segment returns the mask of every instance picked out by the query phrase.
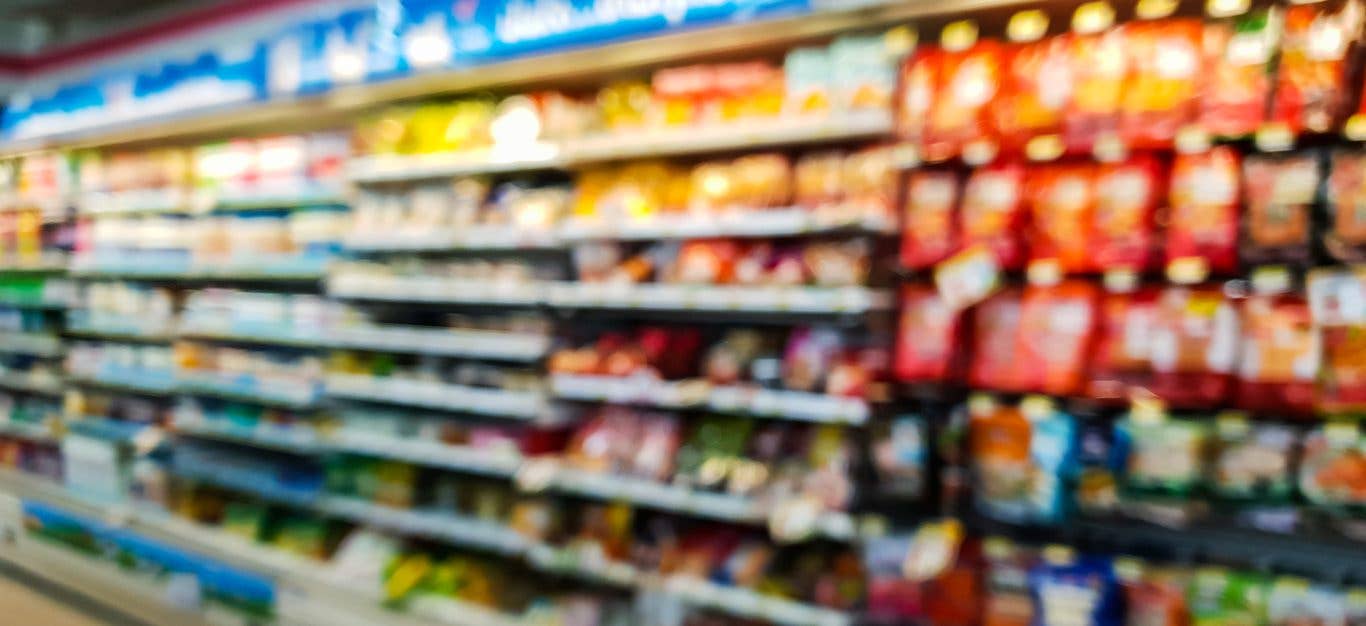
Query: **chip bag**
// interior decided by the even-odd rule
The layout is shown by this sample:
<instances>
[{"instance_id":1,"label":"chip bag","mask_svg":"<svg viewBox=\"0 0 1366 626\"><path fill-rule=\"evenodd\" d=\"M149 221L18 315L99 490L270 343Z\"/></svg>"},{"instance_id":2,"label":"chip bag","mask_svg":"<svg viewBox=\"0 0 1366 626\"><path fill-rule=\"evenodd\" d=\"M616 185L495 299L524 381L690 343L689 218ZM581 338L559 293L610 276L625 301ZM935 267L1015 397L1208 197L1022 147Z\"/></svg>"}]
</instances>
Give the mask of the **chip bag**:
<instances>
[{"instance_id":1,"label":"chip bag","mask_svg":"<svg viewBox=\"0 0 1366 626\"><path fill-rule=\"evenodd\" d=\"M1131 22L1124 26L1125 49L1128 53L1128 72L1121 109L1120 128L1121 137L1130 147L1149 148L1170 146L1181 128L1195 120L1198 112L1200 86L1202 80L1201 21L1192 17Z\"/></svg>"},{"instance_id":2,"label":"chip bag","mask_svg":"<svg viewBox=\"0 0 1366 626\"><path fill-rule=\"evenodd\" d=\"M1085 281L1076 280L1049 287L1030 287L1026 289L1021 306L1018 357L1022 362L1021 371L1026 376L1025 387L1029 390L1057 396L1074 395L1082 390L1083 377L1095 332L1100 292L1096 285Z\"/></svg>"},{"instance_id":3,"label":"chip bag","mask_svg":"<svg viewBox=\"0 0 1366 626\"><path fill-rule=\"evenodd\" d=\"M1134 293L1105 295L1100 305L1097 337L1091 358L1085 395L1094 399L1117 403L1129 400L1131 388L1149 386L1151 375L1150 349L1157 310L1157 292L1150 290L1142 290Z\"/></svg>"},{"instance_id":4,"label":"chip bag","mask_svg":"<svg viewBox=\"0 0 1366 626\"><path fill-rule=\"evenodd\" d=\"M968 377L969 385L974 388L1004 391L1022 391L1027 389L1028 379L1019 352L1019 335L1021 327L1021 292L1011 289L1000 292L981 303L973 311L973 336Z\"/></svg>"},{"instance_id":5,"label":"chip bag","mask_svg":"<svg viewBox=\"0 0 1366 626\"><path fill-rule=\"evenodd\" d=\"M1323 235L1324 247L1333 258L1345 262L1366 262L1366 153L1353 150L1338 150L1332 154L1332 165L1327 187L1327 209L1326 230Z\"/></svg>"},{"instance_id":6,"label":"chip bag","mask_svg":"<svg viewBox=\"0 0 1366 626\"><path fill-rule=\"evenodd\" d=\"M1313 323L1319 330L1323 358L1319 374L1316 398L1317 410L1329 413L1356 412L1366 410L1366 305L1366 270L1322 269L1310 273L1308 281L1308 293Z\"/></svg>"},{"instance_id":7,"label":"chip bag","mask_svg":"<svg viewBox=\"0 0 1366 626\"><path fill-rule=\"evenodd\" d=\"M1082 273L1091 269L1092 264L1088 233L1095 202L1095 168L1089 164L1042 165L1031 170L1026 182L1026 192L1032 219L1030 234L1030 263L1045 262L1054 263L1065 273Z\"/></svg>"},{"instance_id":8,"label":"chip bag","mask_svg":"<svg viewBox=\"0 0 1366 626\"><path fill-rule=\"evenodd\" d=\"M1102 271L1113 270L1125 270L1141 273L1154 265L1156 254L1154 217L1162 196L1162 189L1165 182L1161 165L1157 159L1149 154L1133 155L1123 162L1098 164L1095 175L1094 209L1089 237L1095 268Z\"/></svg>"},{"instance_id":9,"label":"chip bag","mask_svg":"<svg viewBox=\"0 0 1366 626\"><path fill-rule=\"evenodd\" d=\"M1243 190L1246 206L1241 245L1242 259L1248 264L1282 263L1304 265L1311 261L1313 227L1313 208L1321 181L1320 155L1316 152L1307 152L1286 156L1250 156L1244 161Z\"/></svg>"},{"instance_id":10,"label":"chip bag","mask_svg":"<svg viewBox=\"0 0 1366 626\"><path fill-rule=\"evenodd\" d=\"M1223 275L1236 272L1238 265L1237 249L1239 224L1239 155L1234 148L1219 145L1204 154L1179 154L1174 162L1170 190L1166 259L1168 264L1185 259L1194 259L1204 264L1210 274Z\"/></svg>"},{"instance_id":11,"label":"chip bag","mask_svg":"<svg viewBox=\"0 0 1366 626\"><path fill-rule=\"evenodd\" d=\"M1153 372L1151 391L1173 408L1200 408L1222 405L1229 392L1237 354L1239 331L1239 318L1236 305L1216 289L1173 287L1165 290L1159 300L1151 341L1151 360Z\"/></svg>"},{"instance_id":12,"label":"chip bag","mask_svg":"<svg viewBox=\"0 0 1366 626\"><path fill-rule=\"evenodd\" d=\"M982 39L966 49L959 51L941 51L940 73L934 100L929 113L922 153L927 160L936 161L951 158L962 153L964 147L979 141L995 141L995 133L990 106L1000 88L1004 66L1004 48L1001 43L990 39Z\"/></svg>"},{"instance_id":13,"label":"chip bag","mask_svg":"<svg viewBox=\"0 0 1366 626\"><path fill-rule=\"evenodd\" d=\"M912 284L904 286L901 292L901 305L893 372L897 379L904 382L948 382L960 375L958 366L962 352L958 350L961 314L948 305L932 286Z\"/></svg>"},{"instance_id":14,"label":"chip bag","mask_svg":"<svg viewBox=\"0 0 1366 626\"><path fill-rule=\"evenodd\" d=\"M994 254L1000 267L1008 271L1023 269L1026 252L1022 232L1027 217L1024 210L1025 186L1025 167L1016 163L999 163L975 169L966 181L960 212L960 229L963 249L981 245Z\"/></svg>"},{"instance_id":15,"label":"chip bag","mask_svg":"<svg viewBox=\"0 0 1366 626\"><path fill-rule=\"evenodd\" d=\"M1210 134L1219 137L1241 137L1253 134L1267 119L1269 98L1274 77L1273 66L1281 26L1279 9L1254 9L1239 17L1207 22L1205 26L1203 43L1206 68L1201 96L1200 125Z\"/></svg>"},{"instance_id":16,"label":"chip bag","mask_svg":"<svg viewBox=\"0 0 1366 626\"><path fill-rule=\"evenodd\" d=\"M901 252L901 266L910 269L920 269L932 266L952 255L957 249L956 222L955 218L959 188L957 176L950 170L919 169L909 175L906 189Z\"/></svg>"},{"instance_id":17,"label":"chip bag","mask_svg":"<svg viewBox=\"0 0 1366 626\"><path fill-rule=\"evenodd\" d=\"M1027 43L1011 44L1006 53L1005 71L1002 89L992 106L994 120L1004 150L1019 154L1032 138L1047 135L1061 135L1067 106L1071 98L1073 68L1068 39L1064 35Z\"/></svg>"},{"instance_id":18,"label":"chip bag","mask_svg":"<svg viewBox=\"0 0 1366 626\"><path fill-rule=\"evenodd\" d=\"M1242 308L1242 339L1241 354L1238 360L1238 384L1236 396L1241 407L1252 410L1301 416L1312 415L1316 380L1322 356L1317 331L1313 328L1308 303L1301 298L1290 296L1255 296L1248 299Z\"/></svg>"},{"instance_id":19,"label":"chip bag","mask_svg":"<svg viewBox=\"0 0 1366 626\"><path fill-rule=\"evenodd\" d=\"M1073 86L1064 126L1064 141L1069 152L1090 152L1097 140L1117 132L1128 59L1125 53L1125 35L1123 29L1115 28L1098 33L1068 36L1073 68Z\"/></svg>"},{"instance_id":20,"label":"chip bag","mask_svg":"<svg viewBox=\"0 0 1366 626\"><path fill-rule=\"evenodd\" d=\"M1285 9L1284 31L1275 91L1272 102L1272 119L1296 134L1304 132L1323 133L1335 130L1349 112L1350 98L1347 81L1351 71L1350 63L1361 36L1362 6L1355 0L1291 5Z\"/></svg>"}]
</instances>

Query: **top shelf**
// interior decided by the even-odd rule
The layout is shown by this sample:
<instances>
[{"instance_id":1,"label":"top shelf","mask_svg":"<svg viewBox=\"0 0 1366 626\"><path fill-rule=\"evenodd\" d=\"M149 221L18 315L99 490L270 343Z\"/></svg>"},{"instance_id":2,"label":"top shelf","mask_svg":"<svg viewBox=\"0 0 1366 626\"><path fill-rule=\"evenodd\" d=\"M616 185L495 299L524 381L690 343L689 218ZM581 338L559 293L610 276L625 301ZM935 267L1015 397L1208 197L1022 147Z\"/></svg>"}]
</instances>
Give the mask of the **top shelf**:
<instances>
[{"instance_id":1,"label":"top shelf","mask_svg":"<svg viewBox=\"0 0 1366 626\"><path fill-rule=\"evenodd\" d=\"M464 153L409 155L382 155L353 158L348 165L348 177L353 183L368 184L550 169L569 169L598 163L644 157L686 155L788 146L803 146L884 137L891 131L893 123L889 110L878 109L836 113L821 116L747 120L699 127L693 126L607 134L568 141L559 146L541 143L516 150L494 150Z\"/></svg>"}]
</instances>

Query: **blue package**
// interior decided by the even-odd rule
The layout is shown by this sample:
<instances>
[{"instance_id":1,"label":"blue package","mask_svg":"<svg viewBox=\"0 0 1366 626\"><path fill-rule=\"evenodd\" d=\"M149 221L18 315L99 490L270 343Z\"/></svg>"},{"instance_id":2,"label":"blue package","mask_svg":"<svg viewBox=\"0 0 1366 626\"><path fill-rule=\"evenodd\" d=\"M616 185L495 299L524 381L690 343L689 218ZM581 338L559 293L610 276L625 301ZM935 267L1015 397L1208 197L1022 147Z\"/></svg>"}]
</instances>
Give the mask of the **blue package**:
<instances>
[{"instance_id":1,"label":"blue package","mask_svg":"<svg viewBox=\"0 0 1366 626\"><path fill-rule=\"evenodd\" d=\"M1082 557L1065 563L1044 562L1034 567L1029 574L1029 589L1034 608L1033 626L1120 626L1123 622L1122 593L1109 558Z\"/></svg>"}]
</instances>

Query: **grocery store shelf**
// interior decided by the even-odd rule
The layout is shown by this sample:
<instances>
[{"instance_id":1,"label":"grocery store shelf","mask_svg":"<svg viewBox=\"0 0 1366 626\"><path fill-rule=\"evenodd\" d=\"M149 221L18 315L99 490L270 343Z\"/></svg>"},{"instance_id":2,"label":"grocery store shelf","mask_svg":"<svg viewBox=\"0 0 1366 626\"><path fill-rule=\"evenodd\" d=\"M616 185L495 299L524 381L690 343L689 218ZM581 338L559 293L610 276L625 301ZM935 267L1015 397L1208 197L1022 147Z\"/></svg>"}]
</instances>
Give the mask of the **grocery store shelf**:
<instances>
[{"instance_id":1,"label":"grocery store shelf","mask_svg":"<svg viewBox=\"0 0 1366 626\"><path fill-rule=\"evenodd\" d=\"M546 408L544 394L527 391L512 391L398 378L382 378L365 375L331 374L326 378L326 394L336 398L436 409L447 411L530 420L540 417Z\"/></svg>"},{"instance_id":2,"label":"grocery store shelf","mask_svg":"<svg viewBox=\"0 0 1366 626\"><path fill-rule=\"evenodd\" d=\"M694 286L663 284L620 284L561 282L552 285L548 292L549 300L553 306L570 309L578 308L620 310L718 311L756 313L840 314L863 313L890 308L893 304L890 292L862 287L772 287L717 285Z\"/></svg>"},{"instance_id":3,"label":"grocery store shelf","mask_svg":"<svg viewBox=\"0 0 1366 626\"><path fill-rule=\"evenodd\" d=\"M60 337L50 333L24 332L0 332L0 353L23 354L40 357L53 357L60 356L63 352Z\"/></svg>"},{"instance_id":4,"label":"grocery store shelf","mask_svg":"<svg viewBox=\"0 0 1366 626\"><path fill-rule=\"evenodd\" d=\"M257 265L227 264L182 270L168 270L154 267L114 266L102 266L90 264L73 263L70 275L77 278L139 280L150 281L220 281L243 282L314 282L322 280L326 273L323 264L308 263L317 267L300 267L306 264L289 264L277 266L266 264Z\"/></svg>"},{"instance_id":5,"label":"grocery store shelf","mask_svg":"<svg viewBox=\"0 0 1366 626\"><path fill-rule=\"evenodd\" d=\"M414 438L399 438L363 432L350 432L343 429L327 440L328 449L350 453L404 461L421 465L489 475L506 477L514 475L522 464L521 455L515 452L493 452L465 446L446 444L430 440Z\"/></svg>"},{"instance_id":6,"label":"grocery store shelf","mask_svg":"<svg viewBox=\"0 0 1366 626\"><path fill-rule=\"evenodd\" d=\"M852 211L841 210L822 213L806 207L768 209L729 210L713 214L686 213L678 214L660 214L647 219L638 219L616 222L570 217L560 226L559 237L566 241L585 241L606 240L639 241L671 239L725 237L783 237L818 234L854 234L861 233L884 234L891 232L890 220L871 217L860 217Z\"/></svg>"},{"instance_id":7,"label":"grocery store shelf","mask_svg":"<svg viewBox=\"0 0 1366 626\"><path fill-rule=\"evenodd\" d=\"M535 144L502 151L495 149L456 153L412 155L378 155L351 159L347 167L348 178L354 183L368 184L465 176L560 168L568 164L559 147L547 144Z\"/></svg>"},{"instance_id":8,"label":"grocery store shelf","mask_svg":"<svg viewBox=\"0 0 1366 626\"><path fill-rule=\"evenodd\" d=\"M706 381L698 379L678 381L667 381L647 376L612 376L557 373L550 377L552 391L557 398L572 400L629 404L638 404L668 408L688 408L702 405L706 400L709 388Z\"/></svg>"},{"instance_id":9,"label":"grocery store shelf","mask_svg":"<svg viewBox=\"0 0 1366 626\"><path fill-rule=\"evenodd\" d=\"M712 385L704 380L665 381L647 376L612 376L557 373L551 376L551 389L558 399L640 405L679 409L706 407L713 412L821 423L838 423L858 425L866 422L871 412L867 400L825 394L767 389L738 385Z\"/></svg>"},{"instance_id":10,"label":"grocery store shelf","mask_svg":"<svg viewBox=\"0 0 1366 626\"><path fill-rule=\"evenodd\" d=\"M233 212L266 209L287 209L307 207L346 205L347 200L344 190L338 185L322 185L306 186L293 185L276 188L237 190L216 190L200 192L195 201L197 206L208 207L216 211Z\"/></svg>"},{"instance_id":11,"label":"grocery store shelf","mask_svg":"<svg viewBox=\"0 0 1366 626\"><path fill-rule=\"evenodd\" d=\"M69 316L67 328L63 331L67 336L80 338L104 340L158 343L170 342L174 336L161 325L147 326L99 324L91 324L78 321Z\"/></svg>"},{"instance_id":12,"label":"grocery store shelf","mask_svg":"<svg viewBox=\"0 0 1366 626\"><path fill-rule=\"evenodd\" d=\"M330 331L328 336L335 347L376 351L385 351L517 361L533 361L541 358L548 352L552 340L548 335L527 333L390 325L345 327Z\"/></svg>"},{"instance_id":13,"label":"grocery store shelf","mask_svg":"<svg viewBox=\"0 0 1366 626\"><path fill-rule=\"evenodd\" d=\"M182 393L294 410L308 410L316 407L320 398L319 390L314 386L291 383L282 384L266 383L237 376L225 377L212 373L198 374L178 370L174 387Z\"/></svg>"},{"instance_id":14,"label":"grocery store shelf","mask_svg":"<svg viewBox=\"0 0 1366 626\"><path fill-rule=\"evenodd\" d=\"M148 395L173 395L176 391L174 373L168 372L108 369L92 374L84 374L74 373L68 377L68 381L76 384L97 387L114 391L124 391Z\"/></svg>"},{"instance_id":15,"label":"grocery store shelf","mask_svg":"<svg viewBox=\"0 0 1366 626\"><path fill-rule=\"evenodd\" d=\"M348 251L363 253L466 251L547 251L561 248L561 243L552 235L537 229L512 225L471 225L463 227L458 231L428 229L418 232L411 232L400 230L354 233L347 236L342 243Z\"/></svg>"},{"instance_id":16,"label":"grocery store shelf","mask_svg":"<svg viewBox=\"0 0 1366 626\"><path fill-rule=\"evenodd\" d=\"M354 274L344 269L330 273L326 282L326 292L331 297L396 302L485 305L530 306L540 304L547 285L537 282L516 283L482 280L464 280L434 277L428 278L375 277L361 273Z\"/></svg>"},{"instance_id":17,"label":"grocery store shelf","mask_svg":"<svg viewBox=\"0 0 1366 626\"><path fill-rule=\"evenodd\" d=\"M0 372L0 388L7 390L53 396L61 396L64 392L62 381L52 377L36 378L29 375L12 372Z\"/></svg>"},{"instance_id":18,"label":"grocery store shelf","mask_svg":"<svg viewBox=\"0 0 1366 626\"><path fill-rule=\"evenodd\" d=\"M156 188L152 189L137 189L113 192L85 192L77 198L78 213L98 216L109 215L125 215L186 212L190 202L189 194L185 189L167 188Z\"/></svg>"},{"instance_id":19,"label":"grocery store shelf","mask_svg":"<svg viewBox=\"0 0 1366 626\"><path fill-rule=\"evenodd\" d=\"M621 500L660 510L675 511L712 519L751 524L762 523L767 520L767 510L754 498L725 493L702 491L683 485L663 483L656 480L578 470L565 467L556 468L550 487L557 491L607 500Z\"/></svg>"},{"instance_id":20,"label":"grocery store shelf","mask_svg":"<svg viewBox=\"0 0 1366 626\"><path fill-rule=\"evenodd\" d=\"M735 616L769 621L778 624L793 626L847 626L853 622L850 614L830 609L761 594L751 590L720 585L703 580L680 577L674 577L664 582L665 590L686 604L718 610Z\"/></svg>"},{"instance_id":21,"label":"grocery store shelf","mask_svg":"<svg viewBox=\"0 0 1366 626\"><path fill-rule=\"evenodd\" d=\"M320 348L329 346L331 342L323 333L309 332L282 325L272 325L262 324L249 327L236 327L228 325L216 325L192 323L188 324L182 323L176 333L177 337L188 339L211 340L309 348Z\"/></svg>"},{"instance_id":22,"label":"grocery store shelf","mask_svg":"<svg viewBox=\"0 0 1366 626\"><path fill-rule=\"evenodd\" d=\"M324 513L374 527L407 535L431 538L456 545L479 548L499 553L513 555L522 553L530 545L526 538L504 525L476 518L440 512L393 508L356 499L340 497L326 497L319 500L313 508Z\"/></svg>"},{"instance_id":23,"label":"grocery store shelf","mask_svg":"<svg viewBox=\"0 0 1366 626\"><path fill-rule=\"evenodd\" d=\"M0 274L55 274L67 271L67 258L65 254L45 254L36 259L27 258L17 259L8 258L0 259Z\"/></svg>"},{"instance_id":24,"label":"grocery store shelf","mask_svg":"<svg viewBox=\"0 0 1366 626\"><path fill-rule=\"evenodd\" d=\"M265 425L250 428L217 423L213 420L176 419L173 426L174 432L181 435L218 440L298 454L311 454L324 449L319 443L317 435L308 428L290 428Z\"/></svg>"},{"instance_id":25,"label":"grocery store shelf","mask_svg":"<svg viewBox=\"0 0 1366 626\"><path fill-rule=\"evenodd\" d=\"M41 442L55 442L59 440L49 425L14 421L10 420L0 420L0 435L5 435L27 440Z\"/></svg>"},{"instance_id":26,"label":"grocery store shelf","mask_svg":"<svg viewBox=\"0 0 1366 626\"><path fill-rule=\"evenodd\" d=\"M71 306L70 302L63 301L32 298L10 298L0 297L0 307L4 307L20 309L41 310L62 310Z\"/></svg>"}]
</instances>

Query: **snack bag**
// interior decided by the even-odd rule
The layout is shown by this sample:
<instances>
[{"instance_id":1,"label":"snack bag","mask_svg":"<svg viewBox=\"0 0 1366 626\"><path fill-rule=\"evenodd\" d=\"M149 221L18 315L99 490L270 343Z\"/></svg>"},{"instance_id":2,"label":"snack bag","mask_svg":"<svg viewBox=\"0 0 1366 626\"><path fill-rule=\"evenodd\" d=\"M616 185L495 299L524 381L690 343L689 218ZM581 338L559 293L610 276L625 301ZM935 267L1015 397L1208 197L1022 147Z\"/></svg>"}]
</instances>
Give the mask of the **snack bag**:
<instances>
[{"instance_id":1,"label":"snack bag","mask_svg":"<svg viewBox=\"0 0 1366 626\"><path fill-rule=\"evenodd\" d=\"M1160 297L1150 342L1150 356L1153 373L1151 391L1171 406L1178 408L1199 408L1219 405L1227 396L1238 350L1239 318L1237 307L1218 290L1172 287L1166 289Z\"/></svg>"},{"instance_id":2,"label":"snack bag","mask_svg":"<svg viewBox=\"0 0 1366 626\"><path fill-rule=\"evenodd\" d=\"M1034 605L1035 625L1070 624L1093 626L1120 626L1123 622L1123 597L1109 558L1084 557L1060 562L1046 560L1033 568L1029 574L1029 583Z\"/></svg>"},{"instance_id":3,"label":"snack bag","mask_svg":"<svg viewBox=\"0 0 1366 626\"><path fill-rule=\"evenodd\" d=\"M1321 181L1320 155L1313 151L1282 157L1250 156L1244 161L1244 196L1246 204L1241 247L1243 261L1248 264L1283 263L1302 265L1311 261L1313 227L1313 207Z\"/></svg>"},{"instance_id":4,"label":"snack bag","mask_svg":"<svg viewBox=\"0 0 1366 626\"><path fill-rule=\"evenodd\" d=\"M903 267L909 269L921 269L932 266L949 257L957 250L955 215L959 188L957 176L950 170L918 169L908 175L903 222L901 261Z\"/></svg>"},{"instance_id":5,"label":"snack bag","mask_svg":"<svg viewBox=\"0 0 1366 626\"><path fill-rule=\"evenodd\" d=\"M1345 593L1337 589L1318 585L1312 585L1308 580L1291 577L1281 577L1273 582L1267 598L1267 622L1269 626L1297 626L1304 624L1345 625L1347 608Z\"/></svg>"},{"instance_id":6,"label":"snack bag","mask_svg":"<svg viewBox=\"0 0 1366 626\"><path fill-rule=\"evenodd\" d=\"M970 433L975 481L974 491L977 507L985 515L1006 521L1021 522L1057 522L1066 512L1067 485L1075 459L1075 423L1072 417L1051 408L1027 417L1021 408L992 404L991 408L972 411Z\"/></svg>"},{"instance_id":7,"label":"snack bag","mask_svg":"<svg viewBox=\"0 0 1366 626\"><path fill-rule=\"evenodd\" d=\"M1154 226L1154 218L1165 182L1161 164L1151 154L1138 154L1118 163L1103 163L1096 166L1094 199L1095 205L1089 237L1095 268L1102 271L1113 270L1124 270L1141 273L1153 266L1156 256Z\"/></svg>"},{"instance_id":8,"label":"snack bag","mask_svg":"<svg viewBox=\"0 0 1366 626\"><path fill-rule=\"evenodd\" d=\"M1127 491L1184 496L1189 494L1197 488L1204 476L1206 455L1209 438L1209 428L1206 422L1168 419L1163 416L1153 419L1140 419L1133 415L1116 422L1116 447L1124 461L1123 481Z\"/></svg>"},{"instance_id":9,"label":"snack bag","mask_svg":"<svg viewBox=\"0 0 1366 626\"><path fill-rule=\"evenodd\" d=\"M1323 355L1315 398L1318 411L1328 413L1342 413L1366 410L1366 308L1362 304L1366 299L1366 270L1324 269L1310 272L1308 282L1308 293L1313 323L1318 327Z\"/></svg>"},{"instance_id":10,"label":"snack bag","mask_svg":"<svg viewBox=\"0 0 1366 626\"><path fill-rule=\"evenodd\" d=\"M1242 624L1266 624L1266 600L1269 582L1261 575L1226 570L1221 568L1210 567L1200 569L1194 576L1188 594L1191 616L1191 626L1226 626Z\"/></svg>"},{"instance_id":11,"label":"snack bag","mask_svg":"<svg viewBox=\"0 0 1366 626\"><path fill-rule=\"evenodd\" d=\"M961 315L946 302L932 286L911 284L903 287L901 293L899 325L893 372L897 380L904 382L949 382L959 377L961 351L957 349Z\"/></svg>"},{"instance_id":12,"label":"snack bag","mask_svg":"<svg viewBox=\"0 0 1366 626\"><path fill-rule=\"evenodd\" d=\"M1027 177L1026 192L1031 211L1032 225L1030 232L1030 263L1055 263L1063 273L1081 273L1090 270L1092 264L1088 233L1095 201L1094 187L1095 169L1087 164L1050 165L1033 168Z\"/></svg>"},{"instance_id":13,"label":"snack bag","mask_svg":"<svg viewBox=\"0 0 1366 626\"><path fill-rule=\"evenodd\" d=\"M1239 156L1236 150L1227 146L1217 146L1203 154L1179 154L1174 161L1170 189L1166 260L1168 264L1189 259L1202 263L1208 272L1217 275L1237 272L1237 251L1239 220Z\"/></svg>"},{"instance_id":14,"label":"snack bag","mask_svg":"<svg viewBox=\"0 0 1366 626\"><path fill-rule=\"evenodd\" d=\"M902 63L896 114L896 133L901 140L923 147L931 111L939 94L939 82L943 52L934 46L921 46Z\"/></svg>"},{"instance_id":15,"label":"snack bag","mask_svg":"<svg viewBox=\"0 0 1366 626\"><path fill-rule=\"evenodd\" d=\"M1323 133L1335 130L1348 113L1350 93L1346 83L1351 71L1350 61L1361 36L1362 6L1355 0L1293 5L1285 9L1284 30L1275 91L1272 101L1272 119L1297 135L1304 132Z\"/></svg>"},{"instance_id":16,"label":"snack bag","mask_svg":"<svg viewBox=\"0 0 1366 626\"><path fill-rule=\"evenodd\" d=\"M973 312L973 337L967 383L973 388L1003 391L1022 391L1026 389L1028 381L1020 359L1021 299L1021 291L1009 289L998 293L978 305Z\"/></svg>"},{"instance_id":17,"label":"snack bag","mask_svg":"<svg viewBox=\"0 0 1366 626\"><path fill-rule=\"evenodd\" d=\"M980 141L994 141L995 135L990 106L1001 85L1005 52L1001 43L990 39L982 39L964 49L951 51L941 50L940 75L933 104L929 112L922 155L928 161L938 161L960 155L965 147Z\"/></svg>"},{"instance_id":18,"label":"snack bag","mask_svg":"<svg viewBox=\"0 0 1366 626\"><path fill-rule=\"evenodd\" d=\"M1131 574L1124 571L1130 565L1117 559L1114 567L1123 579L1123 589L1126 602L1126 625L1137 626L1186 626L1189 616L1185 595L1187 583L1186 577L1178 571L1152 571L1140 564L1134 564L1136 571Z\"/></svg>"},{"instance_id":19,"label":"snack bag","mask_svg":"<svg viewBox=\"0 0 1366 626\"><path fill-rule=\"evenodd\" d=\"M874 427L874 439L870 447L874 466L877 472L880 492L917 500L925 495L929 440L928 424L924 417L912 414L898 416L888 422L882 422Z\"/></svg>"},{"instance_id":20,"label":"snack bag","mask_svg":"<svg viewBox=\"0 0 1366 626\"><path fill-rule=\"evenodd\" d=\"M828 48L822 46L797 48L789 51L785 57L783 69L785 92L785 109L795 115L818 115L828 113L832 107L833 93L833 86L831 58Z\"/></svg>"},{"instance_id":21,"label":"snack bag","mask_svg":"<svg viewBox=\"0 0 1366 626\"><path fill-rule=\"evenodd\" d=\"M1238 361L1238 386L1236 396L1241 407L1251 410L1306 416L1312 415L1316 380L1322 358L1318 335L1313 326L1307 301L1291 296L1274 297L1253 295L1243 306L1243 323L1241 355Z\"/></svg>"},{"instance_id":22,"label":"snack bag","mask_svg":"<svg viewBox=\"0 0 1366 626\"><path fill-rule=\"evenodd\" d=\"M1072 74L1074 70L1069 52L1069 41L1065 35L1026 43L1012 44L1006 52L1006 68L1001 92L993 105L993 116L1004 149L1012 153L1020 153L1032 138L1047 135L1061 135L1067 106L1071 98Z\"/></svg>"},{"instance_id":23,"label":"snack bag","mask_svg":"<svg viewBox=\"0 0 1366 626\"><path fill-rule=\"evenodd\" d=\"M1205 69L1201 98L1200 124L1205 131L1216 137L1241 137L1253 134L1266 121L1273 77L1274 60L1281 29L1280 9L1260 8L1234 18L1210 21L1205 26L1203 37Z\"/></svg>"},{"instance_id":24,"label":"snack bag","mask_svg":"<svg viewBox=\"0 0 1366 626\"><path fill-rule=\"evenodd\" d=\"M1362 437L1356 424L1346 423L1334 423L1321 427L1306 437L1300 463L1298 481L1300 492L1312 503L1323 506L1366 506L1366 437Z\"/></svg>"},{"instance_id":25,"label":"snack bag","mask_svg":"<svg viewBox=\"0 0 1366 626\"><path fill-rule=\"evenodd\" d=\"M1291 472L1294 456L1298 443L1295 431L1285 426L1273 424L1251 424L1243 417L1221 417L1216 424L1215 450L1210 485L1213 492L1220 497L1239 500L1284 501L1292 495L1294 487Z\"/></svg>"},{"instance_id":26,"label":"snack bag","mask_svg":"<svg viewBox=\"0 0 1366 626\"><path fill-rule=\"evenodd\" d=\"M1323 235L1324 247L1330 256L1342 262L1366 262L1366 153L1353 150L1335 150L1332 155L1331 171L1327 187L1327 209L1326 230Z\"/></svg>"},{"instance_id":27,"label":"snack bag","mask_svg":"<svg viewBox=\"0 0 1366 626\"><path fill-rule=\"evenodd\" d=\"M1020 314L1018 359L1022 362L1020 370L1027 378L1024 384L1027 390L1059 396L1073 395L1081 391L1085 368L1094 336L1098 314L1099 289L1093 284L1085 281L1070 281L1048 287L1030 287L1025 290Z\"/></svg>"},{"instance_id":28,"label":"snack bag","mask_svg":"<svg viewBox=\"0 0 1366 626\"><path fill-rule=\"evenodd\" d=\"M893 162L892 148L884 144L859 150L845 157L842 165L841 180L844 197L843 202L837 207L831 207L822 213L836 220L861 218L889 224L895 223L895 204L898 193L899 173Z\"/></svg>"},{"instance_id":29,"label":"snack bag","mask_svg":"<svg viewBox=\"0 0 1366 626\"><path fill-rule=\"evenodd\" d=\"M963 249L981 245L994 254L1000 267L1008 272L1024 268L1025 248L1022 232L1026 219L1024 208L1025 167L1016 163L998 163L975 169L966 181L960 212L960 229Z\"/></svg>"},{"instance_id":30,"label":"snack bag","mask_svg":"<svg viewBox=\"0 0 1366 626\"><path fill-rule=\"evenodd\" d=\"M1121 106L1120 130L1123 140L1131 147L1145 148L1170 146L1181 128L1196 119L1202 78L1201 47L1202 24L1198 18L1173 18L1160 20L1135 22L1124 25L1125 49L1128 53L1128 74Z\"/></svg>"},{"instance_id":31,"label":"snack bag","mask_svg":"<svg viewBox=\"0 0 1366 626\"><path fill-rule=\"evenodd\" d=\"M1098 140L1117 132L1128 59L1125 53L1125 31L1121 28L1111 28L1098 33L1074 34L1068 38L1073 67L1073 89L1064 124L1064 141L1069 152L1089 152Z\"/></svg>"}]
</instances>

